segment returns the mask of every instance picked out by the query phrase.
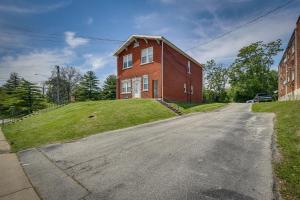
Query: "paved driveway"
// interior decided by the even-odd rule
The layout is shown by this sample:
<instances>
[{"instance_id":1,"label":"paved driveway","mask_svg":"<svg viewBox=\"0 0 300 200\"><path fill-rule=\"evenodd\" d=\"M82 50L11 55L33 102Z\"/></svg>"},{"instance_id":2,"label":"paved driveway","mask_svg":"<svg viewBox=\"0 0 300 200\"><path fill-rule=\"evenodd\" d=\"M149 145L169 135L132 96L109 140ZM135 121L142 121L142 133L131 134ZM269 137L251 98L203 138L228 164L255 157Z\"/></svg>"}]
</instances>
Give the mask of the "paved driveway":
<instances>
[{"instance_id":1,"label":"paved driveway","mask_svg":"<svg viewBox=\"0 0 300 200\"><path fill-rule=\"evenodd\" d=\"M31 149L18 154L28 175L39 194L45 199L126 199L130 200L141 199L205 199L209 200L220 199L242 200L263 199L272 199L272 193L271 138L273 130L273 114L262 114L250 113L250 104L232 104L222 110L191 115L148 125L95 135L71 143L50 145L37 149Z\"/></svg>"}]
</instances>

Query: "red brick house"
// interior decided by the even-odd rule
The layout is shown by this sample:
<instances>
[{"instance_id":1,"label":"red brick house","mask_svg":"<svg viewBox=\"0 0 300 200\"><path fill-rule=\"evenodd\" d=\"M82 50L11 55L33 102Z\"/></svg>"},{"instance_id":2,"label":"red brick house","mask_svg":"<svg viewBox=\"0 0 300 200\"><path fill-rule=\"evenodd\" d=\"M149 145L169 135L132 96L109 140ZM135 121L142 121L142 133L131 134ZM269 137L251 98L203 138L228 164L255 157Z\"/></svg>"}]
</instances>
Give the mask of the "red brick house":
<instances>
[{"instance_id":1,"label":"red brick house","mask_svg":"<svg viewBox=\"0 0 300 200\"><path fill-rule=\"evenodd\" d=\"M296 23L296 27L293 32L282 58L278 67L278 93L279 99L280 101L289 100L300 100L300 17L298 17L298 19Z\"/></svg>"},{"instance_id":2,"label":"red brick house","mask_svg":"<svg viewBox=\"0 0 300 200\"><path fill-rule=\"evenodd\" d=\"M117 99L138 98L153 98L162 99L166 101L195 102L202 102L202 81L203 72L202 65L177 47L165 38L160 36L131 35L114 54L117 58Z\"/></svg>"}]
</instances>

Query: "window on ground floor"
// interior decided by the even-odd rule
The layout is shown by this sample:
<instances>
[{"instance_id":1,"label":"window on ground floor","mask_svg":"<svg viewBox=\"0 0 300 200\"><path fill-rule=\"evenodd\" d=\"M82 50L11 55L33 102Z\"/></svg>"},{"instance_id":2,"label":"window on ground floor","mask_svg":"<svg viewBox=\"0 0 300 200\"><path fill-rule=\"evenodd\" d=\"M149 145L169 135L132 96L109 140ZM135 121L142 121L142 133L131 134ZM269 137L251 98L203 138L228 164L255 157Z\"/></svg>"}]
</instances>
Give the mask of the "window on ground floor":
<instances>
[{"instance_id":1,"label":"window on ground floor","mask_svg":"<svg viewBox=\"0 0 300 200\"><path fill-rule=\"evenodd\" d=\"M148 75L144 75L143 78L143 91L148 91L149 86L149 82Z\"/></svg>"},{"instance_id":2,"label":"window on ground floor","mask_svg":"<svg viewBox=\"0 0 300 200\"><path fill-rule=\"evenodd\" d=\"M184 93L187 93L186 83L184 83Z\"/></svg>"},{"instance_id":3,"label":"window on ground floor","mask_svg":"<svg viewBox=\"0 0 300 200\"><path fill-rule=\"evenodd\" d=\"M131 93L131 80L129 79L125 80L123 80L121 81L121 85L122 91L121 92L122 94L126 94Z\"/></svg>"}]
</instances>

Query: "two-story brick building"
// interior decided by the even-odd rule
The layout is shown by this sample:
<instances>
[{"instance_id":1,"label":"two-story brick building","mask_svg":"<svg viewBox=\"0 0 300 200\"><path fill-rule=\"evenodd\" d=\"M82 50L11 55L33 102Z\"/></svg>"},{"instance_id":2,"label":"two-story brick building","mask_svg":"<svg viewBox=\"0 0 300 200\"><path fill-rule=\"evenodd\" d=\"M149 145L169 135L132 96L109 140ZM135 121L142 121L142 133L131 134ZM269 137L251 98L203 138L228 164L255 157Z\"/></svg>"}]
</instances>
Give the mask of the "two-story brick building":
<instances>
[{"instance_id":1,"label":"two-story brick building","mask_svg":"<svg viewBox=\"0 0 300 200\"><path fill-rule=\"evenodd\" d=\"M181 50L165 38L161 36L133 35L125 42L121 46L114 54L117 58L117 99L136 98L153 98L162 99L168 101L193 102L202 102L202 90L203 72L202 65L183 51Z\"/></svg>"},{"instance_id":2,"label":"two-story brick building","mask_svg":"<svg viewBox=\"0 0 300 200\"><path fill-rule=\"evenodd\" d=\"M285 51L278 67L278 93L279 99L280 101L287 100L300 100L300 17L298 17L298 19L296 23L296 28L295 28L289 41L287 47Z\"/></svg>"}]
</instances>

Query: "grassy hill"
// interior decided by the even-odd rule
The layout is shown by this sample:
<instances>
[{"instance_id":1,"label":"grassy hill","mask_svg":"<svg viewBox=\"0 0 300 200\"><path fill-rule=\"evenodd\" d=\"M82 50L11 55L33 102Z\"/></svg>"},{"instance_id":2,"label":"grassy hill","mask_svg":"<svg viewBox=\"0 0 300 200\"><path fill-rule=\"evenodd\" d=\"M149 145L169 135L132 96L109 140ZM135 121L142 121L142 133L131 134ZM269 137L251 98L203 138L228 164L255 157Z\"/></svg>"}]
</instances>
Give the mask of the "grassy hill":
<instances>
[{"instance_id":1,"label":"grassy hill","mask_svg":"<svg viewBox=\"0 0 300 200\"><path fill-rule=\"evenodd\" d=\"M176 108L181 112L185 114L191 113L194 112L206 112L218 109L223 107L227 105L227 103L214 103L200 104L196 104L192 103L190 104L188 103L179 102L175 103L170 103L172 104L174 108Z\"/></svg>"},{"instance_id":2,"label":"grassy hill","mask_svg":"<svg viewBox=\"0 0 300 200\"><path fill-rule=\"evenodd\" d=\"M13 151L17 151L28 148L41 145L43 144L74 139L101 132L128 127L144 123L175 116L174 113L157 102L153 100L124 100L102 101L94 101L74 103L46 112L41 112L41 113L27 118L14 124L4 125L3 130L6 137L11 143Z\"/></svg>"},{"instance_id":3,"label":"grassy hill","mask_svg":"<svg viewBox=\"0 0 300 200\"><path fill-rule=\"evenodd\" d=\"M277 136L277 142L279 146L280 153L282 154L283 159L279 162L275 163L274 167L277 177L280 177L279 185L281 193L285 199L300 199L300 101L289 101L287 102L275 102L254 104L251 110L258 112L273 112L276 114L275 129Z\"/></svg>"}]
</instances>

